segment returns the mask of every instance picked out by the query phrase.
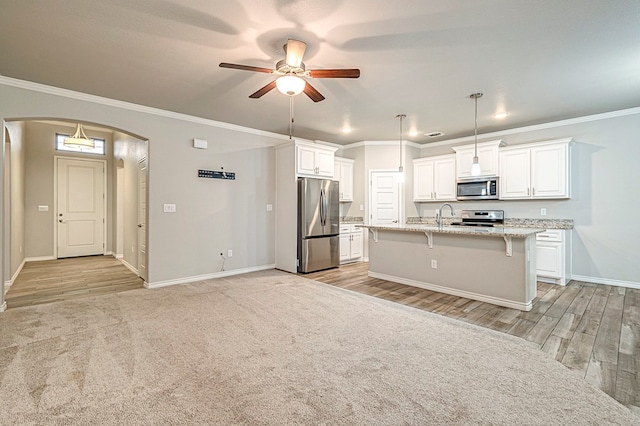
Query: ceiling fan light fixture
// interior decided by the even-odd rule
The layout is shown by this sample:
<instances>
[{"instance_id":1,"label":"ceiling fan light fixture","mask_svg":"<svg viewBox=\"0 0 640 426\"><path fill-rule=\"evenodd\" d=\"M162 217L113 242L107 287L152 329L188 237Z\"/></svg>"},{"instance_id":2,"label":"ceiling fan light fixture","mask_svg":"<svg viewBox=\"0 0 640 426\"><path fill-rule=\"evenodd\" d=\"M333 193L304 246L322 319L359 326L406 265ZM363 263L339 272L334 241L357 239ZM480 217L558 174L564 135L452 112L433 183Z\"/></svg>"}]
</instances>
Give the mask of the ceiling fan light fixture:
<instances>
[{"instance_id":1,"label":"ceiling fan light fixture","mask_svg":"<svg viewBox=\"0 0 640 426\"><path fill-rule=\"evenodd\" d=\"M77 128L74 134L69 137L64 139L63 144L66 146L71 146L94 149L95 147L95 143L93 139L88 138L85 134L83 130L82 124L78 123Z\"/></svg>"},{"instance_id":2,"label":"ceiling fan light fixture","mask_svg":"<svg viewBox=\"0 0 640 426\"><path fill-rule=\"evenodd\" d=\"M279 77L276 81L276 86L279 91L284 94L290 96L294 96L302 93L304 89L306 84L305 80L297 76L293 75L286 75Z\"/></svg>"}]
</instances>

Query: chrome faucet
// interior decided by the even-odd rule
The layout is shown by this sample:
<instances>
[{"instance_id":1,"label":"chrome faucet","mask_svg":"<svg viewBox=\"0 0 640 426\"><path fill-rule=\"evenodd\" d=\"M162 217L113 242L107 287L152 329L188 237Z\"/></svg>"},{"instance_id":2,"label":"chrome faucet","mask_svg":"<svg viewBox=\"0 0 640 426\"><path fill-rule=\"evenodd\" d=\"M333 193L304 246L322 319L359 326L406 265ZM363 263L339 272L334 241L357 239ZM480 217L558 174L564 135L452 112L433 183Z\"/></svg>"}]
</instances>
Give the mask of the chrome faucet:
<instances>
[{"instance_id":1,"label":"chrome faucet","mask_svg":"<svg viewBox=\"0 0 640 426\"><path fill-rule=\"evenodd\" d=\"M442 226L443 225L442 220L442 209L446 206L450 207L451 213L452 218L455 214L453 206L449 203L445 203L443 204L442 204L437 213L436 220L436 224L437 222L438 226Z\"/></svg>"}]
</instances>

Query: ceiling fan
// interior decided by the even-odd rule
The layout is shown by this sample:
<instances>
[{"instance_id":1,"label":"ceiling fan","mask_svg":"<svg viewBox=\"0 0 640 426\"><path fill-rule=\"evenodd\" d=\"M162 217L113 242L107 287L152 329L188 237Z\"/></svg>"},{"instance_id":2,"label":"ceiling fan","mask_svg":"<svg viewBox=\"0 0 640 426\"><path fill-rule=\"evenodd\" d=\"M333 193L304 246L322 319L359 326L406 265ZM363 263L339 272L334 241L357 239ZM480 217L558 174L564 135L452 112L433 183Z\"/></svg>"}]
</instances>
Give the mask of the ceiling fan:
<instances>
[{"instance_id":1,"label":"ceiling fan","mask_svg":"<svg viewBox=\"0 0 640 426\"><path fill-rule=\"evenodd\" d=\"M360 75L360 69L330 69L306 70L305 65L302 59L307 46L304 42L292 39L288 39L287 44L283 46L286 54L286 58L277 62L274 70L273 69L228 63L219 63L220 67L279 75L277 79L269 83L252 94L248 97L256 99L261 97L272 90L277 87L279 91L286 95L293 96L303 92L312 100L316 102L322 101L326 98L321 94L307 81L302 77L317 78L358 78Z\"/></svg>"}]
</instances>

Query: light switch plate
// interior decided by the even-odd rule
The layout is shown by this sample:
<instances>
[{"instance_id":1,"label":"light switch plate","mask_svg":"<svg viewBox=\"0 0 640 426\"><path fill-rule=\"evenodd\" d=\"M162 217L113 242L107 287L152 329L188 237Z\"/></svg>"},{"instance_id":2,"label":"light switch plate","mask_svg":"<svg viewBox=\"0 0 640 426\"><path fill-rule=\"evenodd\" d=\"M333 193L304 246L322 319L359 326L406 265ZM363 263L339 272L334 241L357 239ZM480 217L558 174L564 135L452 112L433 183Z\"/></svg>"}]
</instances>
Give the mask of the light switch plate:
<instances>
[{"instance_id":1,"label":"light switch plate","mask_svg":"<svg viewBox=\"0 0 640 426\"><path fill-rule=\"evenodd\" d=\"M49 211L49 206L47 205L38 205L38 211L43 212Z\"/></svg>"},{"instance_id":2,"label":"light switch plate","mask_svg":"<svg viewBox=\"0 0 640 426\"><path fill-rule=\"evenodd\" d=\"M271 204L267 204L266 206L266 210L268 211L272 211L273 209L273 205Z\"/></svg>"},{"instance_id":3,"label":"light switch plate","mask_svg":"<svg viewBox=\"0 0 640 426\"><path fill-rule=\"evenodd\" d=\"M163 207L163 212L166 213L175 213L176 211L176 205L174 204L164 204Z\"/></svg>"}]
</instances>

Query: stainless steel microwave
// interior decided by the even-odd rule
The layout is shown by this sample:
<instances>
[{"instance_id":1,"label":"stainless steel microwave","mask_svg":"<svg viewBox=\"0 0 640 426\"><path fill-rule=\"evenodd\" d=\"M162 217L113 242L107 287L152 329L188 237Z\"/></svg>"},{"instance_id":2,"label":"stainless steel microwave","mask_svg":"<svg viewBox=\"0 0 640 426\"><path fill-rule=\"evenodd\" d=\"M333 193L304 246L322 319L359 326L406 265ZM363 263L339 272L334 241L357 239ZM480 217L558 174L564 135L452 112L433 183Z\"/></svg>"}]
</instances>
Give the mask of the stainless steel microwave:
<instances>
[{"instance_id":1,"label":"stainless steel microwave","mask_svg":"<svg viewBox=\"0 0 640 426\"><path fill-rule=\"evenodd\" d=\"M485 177L466 179L457 181L457 200L495 200L499 199L498 189L499 187L498 183L499 178L495 176L490 177Z\"/></svg>"}]
</instances>

